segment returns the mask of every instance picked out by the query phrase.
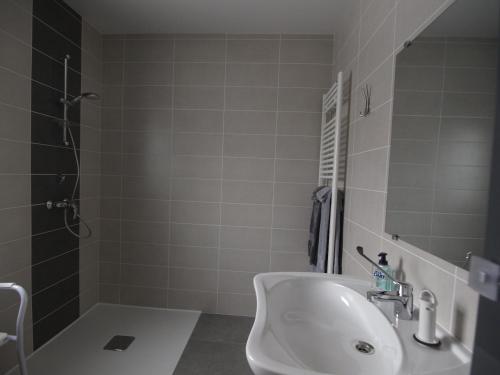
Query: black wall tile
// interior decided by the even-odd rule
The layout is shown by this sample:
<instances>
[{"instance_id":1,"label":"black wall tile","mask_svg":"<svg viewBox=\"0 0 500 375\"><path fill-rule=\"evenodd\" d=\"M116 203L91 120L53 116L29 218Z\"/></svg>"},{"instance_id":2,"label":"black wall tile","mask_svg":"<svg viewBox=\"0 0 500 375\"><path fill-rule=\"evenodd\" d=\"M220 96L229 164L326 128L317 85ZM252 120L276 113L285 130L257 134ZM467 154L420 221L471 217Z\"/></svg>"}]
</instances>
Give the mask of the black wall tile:
<instances>
[{"instance_id":1,"label":"black wall tile","mask_svg":"<svg viewBox=\"0 0 500 375\"><path fill-rule=\"evenodd\" d=\"M32 300L34 345L35 350L79 317L79 239L71 235L65 228L63 209L48 210L45 204L48 200L58 201L71 197L77 171L74 155L71 147L64 147L62 140L63 131L61 123L56 120L63 118L63 106L60 100L63 96L64 82L64 57L70 54L68 81L68 87L70 98L80 94L81 88L81 17L61 0L34 0L33 5L32 99L31 159L32 187L32 287L34 295ZM80 109L78 104L69 110L69 119L76 124L71 127L77 149L80 141ZM78 233L79 222L68 215L69 222L73 230ZM61 182L60 175L65 175L65 180ZM74 199L79 199L79 189Z\"/></svg>"},{"instance_id":2,"label":"black wall tile","mask_svg":"<svg viewBox=\"0 0 500 375\"><path fill-rule=\"evenodd\" d=\"M63 92L64 88L64 62L60 59L56 60L37 50L33 50L32 55L32 79ZM68 92L72 97L79 95L80 85L81 79L80 74L70 69L68 71ZM62 105L60 102L59 105L62 109Z\"/></svg>"},{"instance_id":3,"label":"black wall tile","mask_svg":"<svg viewBox=\"0 0 500 375\"><path fill-rule=\"evenodd\" d=\"M33 313L33 321L35 324L60 307L74 298L78 296L77 288L79 280L79 275L74 275L48 288L33 295L32 299Z\"/></svg>"},{"instance_id":4,"label":"black wall tile","mask_svg":"<svg viewBox=\"0 0 500 375\"><path fill-rule=\"evenodd\" d=\"M51 174L55 175L60 174L76 174L77 171L73 151L69 148L48 146L36 144L32 144L31 148L32 172L34 174Z\"/></svg>"},{"instance_id":5,"label":"black wall tile","mask_svg":"<svg viewBox=\"0 0 500 375\"><path fill-rule=\"evenodd\" d=\"M78 318L79 314L79 299L78 297L71 301L37 323L33 327L33 344L35 350L45 343L61 331Z\"/></svg>"},{"instance_id":6,"label":"black wall tile","mask_svg":"<svg viewBox=\"0 0 500 375\"><path fill-rule=\"evenodd\" d=\"M41 291L41 294L47 294L52 296L52 300L49 298L42 302L38 309L38 313L45 315L49 313L58 307L70 297L73 298L78 294L78 289L75 290L74 279L72 283L61 282L61 281L78 272L79 262L79 255L76 249L54 258L43 262L33 266L32 271L33 293L35 294ZM55 294L49 291L55 288ZM58 290L56 285L61 285ZM45 288L48 292L43 291ZM55 285L55 283L60 283Z\"/></svg>"},{"instance_id":7,"label":"black wall tile","mask_svg":"<svg viewBox=\"0 0 500 375\"><path fill-rule=\"evenodd\" d=\"M60 201L66 198L69 199L72 195L76 179L76 175L32 175L32 204L44 204L49 200L56 201ZM77 187L76 193L77 197L79 194L79 190Z\"/></svg>"},{"instance_id":8,"label":"black wall tile","mask_svg":"<svg viewBox=\"0 0 500 375\"><path fill-rule=\"evenodd\" d=\"M42 22L35 18L33 18L33 48L51 57L57 61L63 63L66 55L70 55L69 66L77 72L81 72L81 50L77 45L64 37Z\"/></svg>"},{"instance_id":9,"label":"black wall tile","mask_svg":"<svg viewBox=\"0 0 500 375\"><path fill-rule=\"evenodd\" d=\"M61 229L65 227L64 218L64 210L62 209L55 208L51 210L47 209L45 203L40 205L34 205L32 208L32 234L35 235L58 229ZM68 213L68 225L72 227L77 225L80 221L77 219L73 221L71 209ZM79 232L76 229L75 232Z\"/></svg>"},{"instance_id":10,"label":"black wall tile","mask_svg":"<svg viewBox=\"0 0 500 375\"><path fill-rule=\"evenodd\" d=\"M32 111L48 115L53 117L62 118L63 116L63 108L60 103L60 98L62 97L62 93L59 91L34 81L32 83Z\"/></svg>"},{"instance_id":11,"label":"black wall tile","mask_svg":"<svg viewBox=\"0 0 500 375\"><path fill-rule=\"evenodd\" d=\"M61 255L65 253L69 250L77 249L79 245L78 239L69 233L65 227L60 229L32 236L32 264L36 265L37 264ZM76 232L78 232L78 226L73 226L72 229Z\"/></svg>"},{"instance_id":12,"label":"black wall tile","mask_svg":"<svg viewBox=\"0 0 500 375\"><path fill-rule=\"evenodd\" d=\"M55 30L74 43L79 46L81 45L81 17L63 2L55 0L33 0L33 12L38 19L49 25Z\"/></svg>"},{"instance_id":13,"label":"black wall tile","mask_svg":"<svg viewBox=\"0 0 500 375\"><path fill-rule=\"evenodd\" d=\"M31 129L32 127L31 138L33 143L37 143L45 145L64 147L63 142L63 131L62 120L41 114L37 113L32 113L31 118ZM71 124L71 129L77 149L80 147L80 126L76 124Z\"/></svg>"}]
</instances>

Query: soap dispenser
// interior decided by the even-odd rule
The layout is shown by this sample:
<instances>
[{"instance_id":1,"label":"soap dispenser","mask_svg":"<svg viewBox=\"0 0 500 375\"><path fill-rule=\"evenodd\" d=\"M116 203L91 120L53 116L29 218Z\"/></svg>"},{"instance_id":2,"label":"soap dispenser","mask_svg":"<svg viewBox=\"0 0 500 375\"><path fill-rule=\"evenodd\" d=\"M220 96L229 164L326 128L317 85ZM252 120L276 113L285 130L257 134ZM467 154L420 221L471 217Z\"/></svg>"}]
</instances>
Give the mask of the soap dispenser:
<instances>
[{"instance_id":1,"label":"soap dispenser","mask_svg":"<svg viewBox=\"0 0 500 375\"><path fill-rule=\"evenodd\" d=\"M376 286L381 289L385 291L392 291L394 287L394 283L382 272L379 269L375 268L373 274L375 281ZM378 264L389 276L394 277L394 272L389 265L387 259L387 253L382 252L378 254L379 259Z\"/></svg>"},{"instance_id":2,"label":"soap dispenser","mask_svg":"<svg viewBox=\"0 0 500 375\"><path fill-rule=\"evenodd\" d=\"M422 344L432 347L436 347L440 346L441 342L436 336L436 311L437 301L434 293L428 290L421 290L419 297L419 317L418 332L412 336L416 341Z\"/></svg>"}]
</instances>

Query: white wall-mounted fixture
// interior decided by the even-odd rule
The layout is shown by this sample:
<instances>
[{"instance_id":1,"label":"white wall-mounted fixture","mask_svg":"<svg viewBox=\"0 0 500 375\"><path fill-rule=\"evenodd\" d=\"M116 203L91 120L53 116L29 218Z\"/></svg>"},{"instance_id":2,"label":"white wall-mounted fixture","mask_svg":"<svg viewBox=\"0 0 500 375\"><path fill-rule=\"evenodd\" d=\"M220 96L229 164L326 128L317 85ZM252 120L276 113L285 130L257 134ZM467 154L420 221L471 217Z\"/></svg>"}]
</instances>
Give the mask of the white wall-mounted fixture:
<instances>
[{"instance_id":1,"label":"white wall-mounted fixture","mask_svg":"<svg viewBox=\"0 0 500 375\"><path fill-rule=\"evenodd\" d=\"M338 186L338 178L340 147L342 114L343 94L343 72L338 72L337 80L329 91L323 96L322 117L320 152L319 175L318 186L330 186L332 190L329 231L327 266L327 273L334 273L334 254L335 238Z\"/></svg>"},{"instance_id":2,"label":"white wall-mounted fixture","mask_svg":"<svg viewBox=\"0 0 500 375\"><path fill-rule=\"evenodd\" d=\"M14 283L0 283L0 291L14 291L20 296L20 304L16 324L16 335L0 334L0 338L4 337L0 341L0 346L9 342L12 341L16 343L19 366L21 375L28 375L25 355L24 350L24 322L28 301L28 296L24 288Z\"/></svg>"}]
</instances>

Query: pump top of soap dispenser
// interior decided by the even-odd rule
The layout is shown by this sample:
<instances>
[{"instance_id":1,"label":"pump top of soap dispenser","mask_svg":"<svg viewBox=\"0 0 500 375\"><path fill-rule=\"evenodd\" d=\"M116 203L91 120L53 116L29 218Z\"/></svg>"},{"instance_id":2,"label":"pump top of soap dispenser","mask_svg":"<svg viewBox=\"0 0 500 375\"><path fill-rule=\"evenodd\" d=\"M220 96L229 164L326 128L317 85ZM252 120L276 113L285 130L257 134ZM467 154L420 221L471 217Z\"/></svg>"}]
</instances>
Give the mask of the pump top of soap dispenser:
<instances>
[{"instance_id":1,"label":"pump top of soap dispenser","mask_svg":"<svg viewBox=\"0 0 500 375\"><path fill-rule=\"evenodd\" d=\"M388 265L387 256L388 254L384 252L382 252L378 254L379 260L378 264L382 266L386 266Z\"/></svg>"}]
</instances>

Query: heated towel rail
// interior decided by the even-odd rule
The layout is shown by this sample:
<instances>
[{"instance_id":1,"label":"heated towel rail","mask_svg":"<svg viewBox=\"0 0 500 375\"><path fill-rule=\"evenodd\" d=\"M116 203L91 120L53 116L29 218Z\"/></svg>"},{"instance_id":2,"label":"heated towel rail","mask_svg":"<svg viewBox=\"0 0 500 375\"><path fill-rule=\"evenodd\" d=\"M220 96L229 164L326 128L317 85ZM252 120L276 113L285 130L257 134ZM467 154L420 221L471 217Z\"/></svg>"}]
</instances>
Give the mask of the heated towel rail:
<instances>
[{"instance_id":1,"label":"heated towel rail","mask_svg":"<svg viewBox=\"0 0 500 375\"><path fill-rule=\"evenodd\" d=\"M327 265L327 273L333 273L334 269L334 250L335 242L336 218L338 187L339 179L341 172L345 172L345 166L340 163L343 154L342 149L346 147L341 141L343 137L342 133L343 105L344 101L343 90L343 73L339 72L336 81L330 90L323 96L320 150L319 177L318 186L330 186L332 190L329 230Z\"/></svg>"}]
</instances>

